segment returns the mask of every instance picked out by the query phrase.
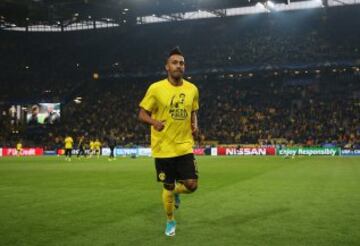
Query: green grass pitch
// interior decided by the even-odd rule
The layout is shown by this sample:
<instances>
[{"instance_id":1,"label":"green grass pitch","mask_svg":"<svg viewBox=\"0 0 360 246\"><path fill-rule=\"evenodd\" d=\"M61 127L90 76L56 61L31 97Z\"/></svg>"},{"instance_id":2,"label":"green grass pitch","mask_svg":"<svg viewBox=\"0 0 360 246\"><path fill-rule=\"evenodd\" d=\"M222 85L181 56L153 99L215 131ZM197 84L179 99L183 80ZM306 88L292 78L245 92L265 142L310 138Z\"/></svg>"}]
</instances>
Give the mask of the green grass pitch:
<instances>
[{"instance_id":1,"label":"green grass pitch","mask_svg":"<svg viewBox=\"0 0 360 246\"><path fill-rule=\"evenodd\" d=\"M199 189L192 195L182 195L182 203L180 209L176 211L177 229L175 238L167 238L164 234L165 218L161 201L161 185L155 181L154 167L152 158L120 158L109 163L106 158L74 160L70 164L61 157L13 157L0 159L0 245L5 246L61 245L65 246L126 245L258 245L360 245L360 158L352 157L298 157L294 160L277 157L197 157L200 172Z\"/></svg>"}]
</instances>

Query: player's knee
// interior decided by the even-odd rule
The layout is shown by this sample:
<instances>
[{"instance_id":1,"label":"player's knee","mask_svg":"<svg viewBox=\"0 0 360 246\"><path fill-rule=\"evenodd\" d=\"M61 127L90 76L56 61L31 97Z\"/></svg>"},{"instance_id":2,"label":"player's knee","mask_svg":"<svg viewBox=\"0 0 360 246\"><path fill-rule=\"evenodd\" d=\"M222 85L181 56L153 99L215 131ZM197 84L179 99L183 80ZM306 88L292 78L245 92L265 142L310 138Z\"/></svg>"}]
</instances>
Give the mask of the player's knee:
<instances>
[{"instance_id":1,"label":"player's knee","mask_svg":"<svg viewBox=\"0 0 360 246\"><path fill-rule=\"evenodd\" d=\"M198 186L196 181L191 181L193 182L185 182L185 186L191 193L196 191L198 187Z\"/></svg>"},{"instance_id":2,"label":"player's knee","mask_svg":"<svg viewBox=\"0 0 360 246\"><path fill-rule=\"evenodd\" d=\"M164 182L163 186L165 189L171 191L175 189L175 184L165 184Z\"/></svg>"}]
</instances>

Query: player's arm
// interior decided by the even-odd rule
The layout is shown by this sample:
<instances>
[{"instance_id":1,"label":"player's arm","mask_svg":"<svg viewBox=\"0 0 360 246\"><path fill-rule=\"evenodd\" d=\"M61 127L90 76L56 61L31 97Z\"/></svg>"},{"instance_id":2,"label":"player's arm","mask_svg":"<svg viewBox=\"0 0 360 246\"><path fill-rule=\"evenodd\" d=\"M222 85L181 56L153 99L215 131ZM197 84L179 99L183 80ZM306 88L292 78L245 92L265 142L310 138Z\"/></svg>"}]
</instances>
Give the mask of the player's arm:
<instances>
[{"instance_id":1,"label":"player's arm","mask_svg":"<svg viewBox=\"0 0 360 246\"><path fill-rule=\"evenodd\" d=\"M199 92L197 88L195 86L195 93L193 102L192 106L191 117L191 127L193 136L195 136L196 137L199 131L198 124L198 120L197 113L199 109Z\"/></svg>"},{"instance_id":2,"label":"player's arm","mask_svg":"<svg viewBox=\"0 0 360 246\"><path fill-rule=\"evenodd\" d=\"M161 122L156 120L151 117L151 113L156 107L156 97L155 95L156 93L153 86L150 86L147 91L143 99L142 100L139 105L140 107L139 115L138 116L139 120L153 126L155 130L159 131L163 130L164 126L164 121Z\"/></svg>"},{"instance_id":3,"label":"player's arm","mask_svg":"<svg viewBox=\"0 0 360 246\"><path fill-rule=\"evenodd\" d=\"M199 130L198 126L198 122L197 111L192 111L191 114L191 123L192 133L195 137L198 133L198 129Z\"/></svg>"},{"instance_id":4,"label":"player's arm","mask_svg":"<svg viewBox=\"0 0 360 246\"><path fill-rule=\"evenodd\" d=\"M151 114L150 112L145 110L144 108L140 107L139 115L138 116L139 120L153 126L155 129L155 130L159 131L163 130L165 121L158 121L151 118Z\"/></svg>"}]
</instances>

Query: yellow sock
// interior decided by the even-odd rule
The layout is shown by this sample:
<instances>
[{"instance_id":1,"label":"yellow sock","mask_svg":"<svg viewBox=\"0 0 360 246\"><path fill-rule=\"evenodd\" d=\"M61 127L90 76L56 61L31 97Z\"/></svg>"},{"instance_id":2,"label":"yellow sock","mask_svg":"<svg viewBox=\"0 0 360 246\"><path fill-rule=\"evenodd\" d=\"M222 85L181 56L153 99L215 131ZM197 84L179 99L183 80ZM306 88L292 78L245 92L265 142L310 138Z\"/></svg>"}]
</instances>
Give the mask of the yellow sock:
<instances>
[{"instance_id":1,"label":"yellow sock","mask_svg":"<svg viewBox=\"0 0 360 246\"><path fill-rule=\"evenodd\" d=\"M174 192L179 194L183 193L191 193L186 187L183 183L176 183Z\"/></svg>"},{"instance_id":2,"label":"yellow sock","mask_svg":"<svg viewBox=\"0 0 360 246\"><path fill-rule=\"evenodd\" d=\"M164 188L162 194L162 198L164 206L164 207L167 217L168 220L174 220L174 208L175 210L174 192L172 191L170 191Z\"/></svg>"}]
</instances>

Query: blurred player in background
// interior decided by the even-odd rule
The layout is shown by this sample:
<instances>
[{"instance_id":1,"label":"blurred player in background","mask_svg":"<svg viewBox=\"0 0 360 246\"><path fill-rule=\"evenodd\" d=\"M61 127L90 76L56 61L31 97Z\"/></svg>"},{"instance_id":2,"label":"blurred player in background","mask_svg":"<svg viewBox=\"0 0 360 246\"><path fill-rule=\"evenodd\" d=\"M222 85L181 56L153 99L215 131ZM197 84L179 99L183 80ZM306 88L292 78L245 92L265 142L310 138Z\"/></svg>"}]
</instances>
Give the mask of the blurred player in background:
<instances>
[{"instance_id":1,"label":"blurred player in background","mask_svg":"<svg viewBox=\"0 0 360 246\"><path fill-rule=\"evenodd\" d=\"M22 156L22 151L23 145L22 147L21 139L16 145L17 156Z\"/></svg>"},{"instance_id":2,"label":"blurred player in background","mask_svg":"<svg viewBox=\"0 0 360 246\"><path fill-rule=\"evenodd\" d=\"M116 146L117 143L115 138L111 137L109 137L107 141L108 143L109 149L110 147L110 152L109 161L114 160L115 160L114 150Z\"/></svg>"},{"instance_id":3,"label":"blurred player in background","mask_svg":"<svg viewBox=\"0 0 360 246\"><path fill-rule=\"evenodd\" d=\"M95 150L94 141L92 140L91 139L89 143L90 151L89 157L91 157L95 155Z\"/></svg>"},{"instance_id":4,"label":"blurred player in background","mask_svg":"<svg viewBox=\"0 0 360 246\"><path fill-rule=\"evenodd\" d=\"M72 137L68 135L68 137L67 135L64 141L65 143L65 160L71 161L73 146L73 144L74 142Z\"/></svg>"},{"instance_id":5,"label":"blurred player in background","mask_svg":"<svg viewBox=\"0 0 360 246\"><path fill-rule=\"evenodd\" d=\"M77 156L78 158L82 156L86 157L85 146L85 137L82 135L79 139L78 148L78 152Z\"/></svg>"},{"instance_id":6,"label":"blurred player in background","mask_svg":"<svg viewBox=\"0 0 360 246\"><path fill-rule=\"evenodd\" d=\"M102 145L99 139L97 137L94 143L95 154L97 155L97 158L99 158L101 153L101 147Z\"/></svg>"}]
</instances>

